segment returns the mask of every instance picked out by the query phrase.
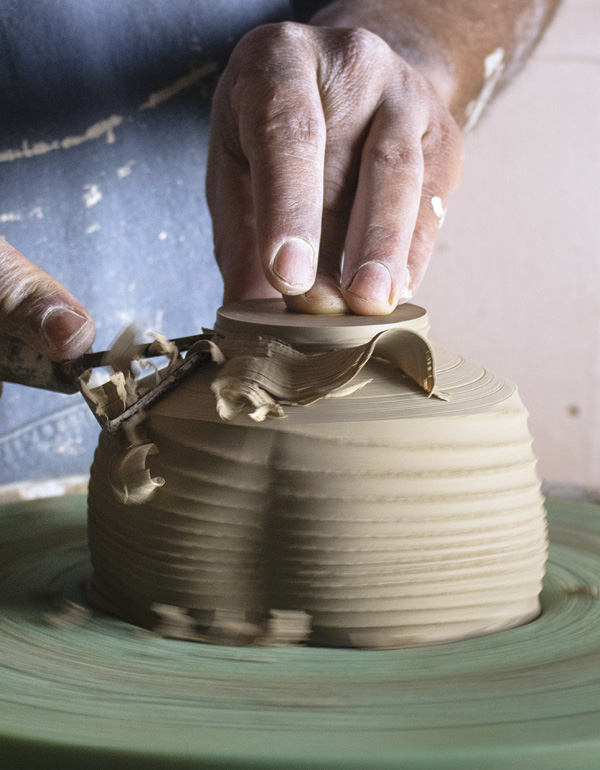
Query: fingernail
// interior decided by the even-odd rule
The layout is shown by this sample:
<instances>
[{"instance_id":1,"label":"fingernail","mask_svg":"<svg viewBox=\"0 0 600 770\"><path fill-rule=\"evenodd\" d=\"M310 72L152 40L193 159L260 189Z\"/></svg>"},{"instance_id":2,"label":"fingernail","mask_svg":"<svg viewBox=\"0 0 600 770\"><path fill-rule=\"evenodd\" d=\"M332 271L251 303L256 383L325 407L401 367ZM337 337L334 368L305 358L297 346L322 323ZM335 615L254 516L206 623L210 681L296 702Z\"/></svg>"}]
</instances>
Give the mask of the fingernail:
<instances>
[{"instance_id":1,"label":"fingernail","mask_svg":"<svg viewBox=\"0 0 600 770\"><path fill-rule=\"evenodd\" d=\"M315 251L309 242L301 238L294 237L286 240L279 249L272 263L271 268L274 274L282 281L291 286L308 288L312 285L315 275Z\"/></svg>"},{"instance_id":2,"label":"fingernail","mask_svg":"<svg viewBox=\"0 0 600 770\"><path fill-rule=\"evenodd\" d=\"M49 345L58 350L64 347L68 344L90 323L88 318L66 307L53 307L47 311L42 319L41 326L43 332Z\"/></svg>"},{"instance_id":3,"label":"fingernail","mask_svg":"<svg viewBox=\"0 0 600 770\"><path fill-rule=\"evenodd\" d=\"M359 268L348 288L348 290L362 299L370 302L374 302L392 304L392 276L387 266L380 262L376 261L372 261L366 263Z\"/></svg>"}]
</instances>

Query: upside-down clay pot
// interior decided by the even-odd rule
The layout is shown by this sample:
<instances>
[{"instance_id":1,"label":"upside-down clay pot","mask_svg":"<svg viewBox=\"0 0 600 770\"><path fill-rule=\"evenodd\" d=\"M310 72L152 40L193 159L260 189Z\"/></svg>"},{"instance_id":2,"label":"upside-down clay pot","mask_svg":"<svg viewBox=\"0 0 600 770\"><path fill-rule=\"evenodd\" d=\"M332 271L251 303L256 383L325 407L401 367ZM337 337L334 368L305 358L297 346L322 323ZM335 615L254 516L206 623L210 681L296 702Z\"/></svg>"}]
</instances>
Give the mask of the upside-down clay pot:
<instances>
[{"instance_id":1,"label":"upside-down clay pot","mask_svg":"<svg viewBox=\"0 0 600 770\"><path fill-rule=\"evenodd\" d=\"M428 340L428 319L424 309L406 304L387 317L305 316L289 313L279 300L258 300L227 306L219 311L210 348L215 361L203 365L149 411L141 427L148 445L142 452L151 484L147 494L119 495L119 475L132 438L101 436L92 468L89 495L89 539L94 570L89 592L92 603L137 625L188 638L224 643L278 644L290 640L335 647L396 648L461 639L522 625L537 616L546 552L545 515L524 407L514 385Z\"/></svg>"}]
</instances>

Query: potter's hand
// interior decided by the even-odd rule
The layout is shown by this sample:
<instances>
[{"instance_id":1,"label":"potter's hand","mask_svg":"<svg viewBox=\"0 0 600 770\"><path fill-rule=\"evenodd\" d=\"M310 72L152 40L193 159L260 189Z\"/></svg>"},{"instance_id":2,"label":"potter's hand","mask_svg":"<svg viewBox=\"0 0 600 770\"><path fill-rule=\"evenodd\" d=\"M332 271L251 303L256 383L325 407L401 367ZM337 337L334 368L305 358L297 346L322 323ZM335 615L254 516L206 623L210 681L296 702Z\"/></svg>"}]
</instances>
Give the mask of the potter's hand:
<instances>
[{"instance_id":1,"label":"potter's hand","mask_svg":"<svg viewBox=\"0 0 600 770\"><path fill-rule=\"evenodd\" d=\"M83 354L91 345L95 336L94 323L85 308L54 278L28 260L0 237L0 335L16 337L24 341L40 353L55 361L71 359Z\"/></svg>"},{"instance_id":2,"label":"potter's hand","mask_svg":"<svg viewBox=\"0 0 600 770\"><path fill-rule=\"evenodd\" d=\"M315 313L348 309L363 314L386 314L411 297L423 277L450 194L457 185L463 167L460 130L429 81L390 48L380 37L363 29L341 29L287 23L263 26L252 31L237 46L215 93L206 191L213 219L216 255L225 282L225 301L282 292L291 308Z\"/></svg>"}]
</instances>

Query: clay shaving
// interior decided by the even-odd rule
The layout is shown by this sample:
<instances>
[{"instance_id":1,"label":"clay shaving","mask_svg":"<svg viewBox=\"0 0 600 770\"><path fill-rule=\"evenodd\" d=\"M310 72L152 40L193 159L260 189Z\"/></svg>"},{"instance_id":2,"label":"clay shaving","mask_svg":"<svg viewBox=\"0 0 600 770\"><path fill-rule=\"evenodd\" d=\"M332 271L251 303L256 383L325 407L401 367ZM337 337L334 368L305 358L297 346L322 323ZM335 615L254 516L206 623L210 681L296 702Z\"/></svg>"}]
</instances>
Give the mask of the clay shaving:
<instances>
[{"instance_id":1,"label":"clay shaving","mask_svg":"<svg viewBox=\"0 0 600 770\"><path fill-rule=\"evenodd\" d=\"M433 352L426 338L413 331L402 329L391 329L375 335L367 344L326 353L308 355L275 338L263 337L250 341L246 338L216 336L211 340L200 341L193 348L209 351L213 361L220 369L211 387L216 397L217 414L225 421L230 421L244 411L255 422L263 422L267 417L285 418L284 405L305 406L324 398L344 397L366 386L372 379L359 375L372 356L386 361L412 380L429 395L445 400L450 398L436 387ZM90 387L92 369L80 376L81 389L86 399L97 415L113 419L134 404L172 370L182 359L176 346L162 335L154 333L150 352L168 357L168 365L159 371L150 361L140 358L138 340L141 328L135 324L125 328L103 361L114 370L104 385ZM158 452L156 445L145 435L144 416L141 412L125 422L124 429L128 442L124 450L115 457L111 466L110 482L117 499L126 504L140 504L149 500L164 482L162 477L153 477L147 467L147 457ZM140 380L134 376L134 361L141 368L151 365L155 370L154 375Z\"/></svg>"},{"instance_id":2,"label":"clay shaving","mask_svg":"<svg viewBox=\"0 0 600 770\"><path fill-rule=\"evenodd\" d=\"M159 333L149 332L154 339L150 347L151 354L166 356L170 362L160 371L152 362L139 356L137 340L140 334L140 327L133 323L121 333L102 362L114 370L107 382L97 387L89 387L93 370L88 370L79 377L82 393L97 415L112 419L134 404L164 378L181 359L179 351L175 345ZM110 482L115 496L124 504L140 504L149 500L164 483L163 477L153 477L147 467L147 457L158 452L156 445L149 440L144 431L144 414L140 412L125 422L123 430L127 442L124 449L114 459L110 474ZM142 369L150 365L154 370L154 374L141 380L136 379L133 368L134 361Z\"/></svg>"},{"instance_id":3,"label":"clay shaving","mask_svg":"<svg viewBox=\"0 0 600 770\"><path fill-rule=\"evenodd\" d=\"M448 401L450 397L436 387L433 352L427 340L418 333L403 329L390 329L375 336L367 344L316 355L307 355L276 339L267 337L252 342L245 338L216 338L219 349L226 360L211 387L217 398L217 412L222 419L230 421L244 410L252 420L259 422L269 417L285 417L282 405L305 406L324 398L342 397L355 392L369 383L371 378L358 378L371 356L386 361L412 380L429 395Z\"/></svg>"}]
</instances>

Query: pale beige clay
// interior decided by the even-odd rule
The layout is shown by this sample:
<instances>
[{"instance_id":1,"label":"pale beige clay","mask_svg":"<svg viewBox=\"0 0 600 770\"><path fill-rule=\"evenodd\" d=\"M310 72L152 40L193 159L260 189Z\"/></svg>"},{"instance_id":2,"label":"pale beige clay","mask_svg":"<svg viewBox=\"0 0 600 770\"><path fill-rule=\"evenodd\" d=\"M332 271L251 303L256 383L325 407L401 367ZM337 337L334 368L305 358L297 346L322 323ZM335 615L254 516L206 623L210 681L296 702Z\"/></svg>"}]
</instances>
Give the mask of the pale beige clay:
<instances>
[{"instance_id":1,"label":"pale beige clay","mask_svg":"<svg viewBox=\"0 0 600 770\"><path fill-rule=\"evenodd\" d=\"M513 385L428 342L425 310L406 305L387 318L297 316L285 311L282 301L245 302L220 311L211 345L214 362L200 369L151 410L142 426L143 438L102 436L92 468L89 501L89 532L94 572L89 594L93 603L131 622L171 636L225 643L285 644L301 642L329 646L393 648L460 639L523 624L539 614L539 594L546 556L545 516L524 408ZM123 492L123 467L129 467L126 496Z\"/></svg>"}]
</instances>

